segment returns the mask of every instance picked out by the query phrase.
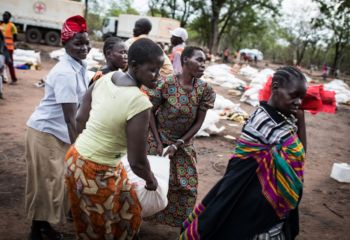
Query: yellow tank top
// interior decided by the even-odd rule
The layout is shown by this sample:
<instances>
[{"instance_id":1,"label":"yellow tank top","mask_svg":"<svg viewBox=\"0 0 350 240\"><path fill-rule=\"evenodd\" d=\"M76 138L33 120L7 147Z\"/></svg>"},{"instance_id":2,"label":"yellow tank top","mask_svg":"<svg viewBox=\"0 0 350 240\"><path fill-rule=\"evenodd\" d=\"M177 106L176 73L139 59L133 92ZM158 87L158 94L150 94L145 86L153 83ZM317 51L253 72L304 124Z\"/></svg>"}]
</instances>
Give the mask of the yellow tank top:
<instances>
[{"instance_id":1,"label":"yellow tank top","mask_svg":"<svg viewBox=\"0 0 350 240\"><path fill-rule=\"evenodd\" d=\"M113 72L107 74L97 81L92 92L92 98L90 115L86 124L86 128L78 137L74 145L79 153L84 157L99 164L114 166L119 162L121 157L126 153L127 147L126 130L127 122L137 114L152 107L152 105L147 96L136 87L128 87L116 86L111 79Z\"/></svg>"}]
</instances>

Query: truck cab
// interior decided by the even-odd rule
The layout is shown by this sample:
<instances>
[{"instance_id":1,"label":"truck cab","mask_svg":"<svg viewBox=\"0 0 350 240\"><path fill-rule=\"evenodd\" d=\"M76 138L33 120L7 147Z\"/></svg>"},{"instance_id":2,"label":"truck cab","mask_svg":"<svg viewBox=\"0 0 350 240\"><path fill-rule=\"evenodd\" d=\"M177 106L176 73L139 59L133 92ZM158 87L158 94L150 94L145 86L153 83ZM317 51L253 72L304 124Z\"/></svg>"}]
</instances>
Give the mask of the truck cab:
<instances>
[{"instance_id":1,"label":"truck cab","mask_svg":"<svg viewBox=\"0 0 350 240\"><path fill-rule=\"evenodd\" d=\"M118 17L105 17L102 24L102 28L103 40L111 36L115 36L117 35L118 25Z\"/></svg>"},{"instance_id":2,"label":"truck cab","mask_svg":"<svg viewBox=\"0 0 350 240\"><path fill-rule=\"evenodd\" d=\"M0 15L5 11L11 12L12 16L11 21L17 26L19 31L24 32L26 37L26 41L32 43L41 43L43 42L49 45L60 45L60 39L61 29L65 20L70 17L75 15L79 15L83 16L85 7L83 1L59 0L16 0L9 0L5 1L1 0L0 3Z\"/></svg>"},{"instance_id":3,"label":"truck cab","mask_svg":"<svg viewBox=\"0 0 350 240\"><path fill-rule=\"evenodd\" d=\"M123 39L127 39L133 37L133 29L136 21L141 18L145 18L149 19L152 24L152 29L148 36L151 39L162 44L166 45L170 44L170 35L169 31L174 29L180 26L180 22L176 20L167 18L145 16L126 14L121 14L117 17L106 17L103 21L102 32L104 41L108 36L115 36L119 37Z\"/></svg>"}]
</instances>

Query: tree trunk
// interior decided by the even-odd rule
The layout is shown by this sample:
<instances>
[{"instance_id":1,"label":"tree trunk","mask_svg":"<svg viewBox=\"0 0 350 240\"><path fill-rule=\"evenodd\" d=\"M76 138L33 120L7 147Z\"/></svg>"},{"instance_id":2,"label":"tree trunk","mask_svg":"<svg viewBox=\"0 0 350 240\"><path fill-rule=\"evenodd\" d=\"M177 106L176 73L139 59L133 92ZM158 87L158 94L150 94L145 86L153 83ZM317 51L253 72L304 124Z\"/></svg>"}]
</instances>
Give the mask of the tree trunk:
<instances>
[{"instance_id":1,"label":"tree trunk","mask_svg":"<svg viewBox=\"0 0 350 240\"><path fill-rule=\"evenodd\" d=\"M298 49L297 52L297 61L296 65L300 65L303 59L307 45L308 45L308 41L304 41L302 47L300 51Z\"/></svg>"},{"instance_id":2,"label":"tree trunk","mask_svg":"<svg viewBox=\"0 0 350 240\"><path fill-rule=\"evenodd\" d=\"M85 5L84 18L87 19L88 11L88 0L85 0Z\"/></svg>"},{"instance_id":3,"label":"tree trunk","mask_svg":"<svg viewBox=\"0 0 350 240\"><path fill-rule=\"evenodd\" d=\"M341 54L340 54L342 49L341 48L341 36L340 39L336 44L335 47L335 55L333 61L332 66L330 70L330 75L335 76L335 73L338 66L339 58Z\"/></svg>"},{"instance_id":4,"label":"tree trunk","mask_svg":"<svg viewBox=\"0 0 350 240\"><path fill-rule=\"evenodd\" d=\"M217 5L219 5L216 1L212 0L212 4L211 9L212 7L211 25L210 27L211 31L209 42L209 48L212 53L216 54L218 50L218 46L219 28L219 16L221 7Z\"/></svg>"}]
</instances>

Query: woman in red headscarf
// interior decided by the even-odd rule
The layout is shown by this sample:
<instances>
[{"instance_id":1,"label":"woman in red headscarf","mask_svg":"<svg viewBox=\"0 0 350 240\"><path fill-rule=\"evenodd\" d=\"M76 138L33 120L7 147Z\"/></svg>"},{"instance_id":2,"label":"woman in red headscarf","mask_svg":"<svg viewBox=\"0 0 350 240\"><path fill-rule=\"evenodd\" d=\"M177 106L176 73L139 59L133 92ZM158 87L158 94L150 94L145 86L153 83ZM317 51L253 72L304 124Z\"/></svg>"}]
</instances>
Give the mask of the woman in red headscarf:
<instances>
[{"instance_id":1,"label":"woman in red headscarf","mask_svg":"<svg viewBox=\"0 0 350 240\"><path fill-rule=\"evenodd\" d=\"M66 51L65 55L59 61L50 72L45 83L45 94L39 105L29 119L27 123L26 142L26 151L25 155L27 164L27 179L25 197L25 209L27 217L32 221L31 233L29 239L35 240L42 239L44 234L48 239L63 239L63 235L53 229L50 224L55 224L65 222L68 204L64 181L64 157L71 143L73 143L77 137L75 124L75 114L80 101L87 89L89 81L86 72L86 64L84 60L89 52L90 46L85 18L78 16L73 16L64 23L61 33L61 39Z\"/></svg>"}]
</instances>

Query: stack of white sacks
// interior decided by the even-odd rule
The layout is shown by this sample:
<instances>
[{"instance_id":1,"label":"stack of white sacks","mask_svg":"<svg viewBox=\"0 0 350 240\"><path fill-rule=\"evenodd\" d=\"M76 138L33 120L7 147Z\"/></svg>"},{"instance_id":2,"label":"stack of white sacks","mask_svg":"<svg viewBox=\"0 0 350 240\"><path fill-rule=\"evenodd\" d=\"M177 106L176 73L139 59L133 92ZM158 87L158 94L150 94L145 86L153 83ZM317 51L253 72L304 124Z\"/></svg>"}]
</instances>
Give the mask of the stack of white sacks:
<instances>
[{"instance_id":1,"label":"stack of white sacks","mask_svg":"<svg viewBox=\"0 0 350 240\"><path fill-rule=\"evenodd\" d=\"M324 84L324 89L327 90L331 91L335 91L336 95L335 96L337 105L338 104L342 103L346 104L350 104L350 88L343 80L335 79L330 82L326 84Z\"/></svg>"},{"instance_id":2,"label":"stack of white sacks","mask_svg":"<svg viewBox=\"0 0 350 240\"><path fill-rule=\"evenodd\" d=\"M267 68L262 70L259 72L258 70L248 66L244 67L240 70L240 74L244 75L251 79L251 83L249 84L249 88L244 92L240 100L240 101L248 103L253 106L258 106L259 104L259 92L264 86L268 78L268 77L273 75L275 71L271 69Z\"/></svg>"},{"instance_id":3,"label":"stack of white sacks","mask_svg":"<svg viewBox=\"0 0 350 240\"><path fill-rule=\"evenodd\" d=\"M89 53L86 58L87 64L88 69L99 66L99 62L101 62L105 60L103 53L98 49L96 48L91 48L90 52ZM65 53L65 49L63 48L56 50L53 51L49 54L51 58L59 60L64 54Z\"/></svg>"},{"instance_id":4,"label":"stack of white sacks","mask_svg":"<svg viewBox=\"0 0 350 240\"><path fill-rule=\"evenodd\" d=\"M19 49L15 49L13 55L14 65L15 67L18 66L26 64L32 65L36 66L40 64L41 62L40 52L36 52L33 50L27 50Z\"/></svg>"},{"instance_id":5,"label":"stack of white sacks","mask_svg":"<svg viewBox=\"0 0 350 240\"><path fill-rule=\"evenodd\" d=\"M207 81L213 84L223 86L221 87L230 88L245 87L247 83L235 77L231 72L231 67L225 64L216 64L210 66L205 70L204 77Z\"/></svg>"}]
</instances>

